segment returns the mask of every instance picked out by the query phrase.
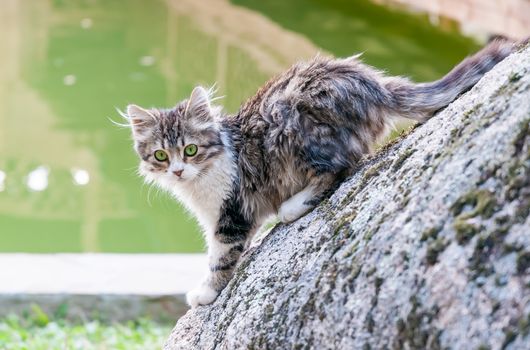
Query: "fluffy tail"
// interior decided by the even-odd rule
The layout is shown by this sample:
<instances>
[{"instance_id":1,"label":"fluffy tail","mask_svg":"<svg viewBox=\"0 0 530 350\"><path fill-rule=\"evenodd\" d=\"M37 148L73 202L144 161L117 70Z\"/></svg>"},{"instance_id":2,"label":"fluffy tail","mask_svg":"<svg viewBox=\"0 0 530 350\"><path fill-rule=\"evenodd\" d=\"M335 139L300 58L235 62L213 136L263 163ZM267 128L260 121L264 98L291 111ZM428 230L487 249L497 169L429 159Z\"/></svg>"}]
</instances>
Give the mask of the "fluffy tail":
<instances>
[{"instance_id":1,"label":"fluffy tail","mask_svg":"<svg viewBox=\"0 0 530 350\"><path fill-rule=\"evenodd\" d=\"M430 117L433 113L449 104L458 96L469 89L477 83L483 75L493 68L499 62L516 50L519 45L510 41L497 39L493 41L477 53L465 59L441 79L433 82L415 84L407 80L400 78L389 80L386 86L393 96L395 111L400 116L421 121L423 121Z\"/></svg>"}]
</instances>

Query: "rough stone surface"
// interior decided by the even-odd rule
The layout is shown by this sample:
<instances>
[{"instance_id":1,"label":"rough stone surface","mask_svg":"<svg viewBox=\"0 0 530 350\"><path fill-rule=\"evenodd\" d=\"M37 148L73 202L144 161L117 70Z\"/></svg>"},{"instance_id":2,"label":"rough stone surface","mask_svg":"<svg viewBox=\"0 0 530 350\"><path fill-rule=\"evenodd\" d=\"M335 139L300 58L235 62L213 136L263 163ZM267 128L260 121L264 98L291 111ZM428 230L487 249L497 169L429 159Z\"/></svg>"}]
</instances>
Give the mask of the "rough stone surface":
<instances>
[{"instance_id":1,"label":"rough stone surface","mask_svg":"<svg viewBox=\"0 0 530 350\"><path fill-rule=\"evenodd\" d=\"M291 225L279 225L244 256L232 281L213 304L192 310L179 320L164 349L530 349L530 335L530 47L504 60L471 90L429 121L361 164L358 172L341 186L332 197L306 216Z\"/></svg>"}]
</instances>

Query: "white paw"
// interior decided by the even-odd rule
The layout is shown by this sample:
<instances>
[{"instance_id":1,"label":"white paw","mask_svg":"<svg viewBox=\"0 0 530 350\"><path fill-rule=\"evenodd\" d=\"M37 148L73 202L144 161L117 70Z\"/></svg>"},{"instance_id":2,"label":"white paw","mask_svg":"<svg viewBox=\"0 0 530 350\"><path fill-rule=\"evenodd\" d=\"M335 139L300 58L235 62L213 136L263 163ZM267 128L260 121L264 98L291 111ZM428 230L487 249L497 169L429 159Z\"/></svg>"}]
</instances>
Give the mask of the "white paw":
<instances>
[{"instance_id":1,"label":"white paw","mask_svg":"<svg viewBox=\"0 0 530 350\"><path fill-rule=\"evenodd\" d=\"M199 305L207 305L212 303L217 298L218 294L214 289L206 285L202 285L190 291L186 295L187 302L193 309Z\"/></svg>"},{"instance_id":2,"label":"white paw","mask_svg":"<svg viewBox=\"0 0 530 350\"><path fill-rule=\"evenodd\" d=\"M278 215L279 220L283 223L290 223L296 220L302 216L307 210L307 209L297 203L286 201L281 205L279 210Z\"/></svg>"},{"instance_id":3,"label":"white paw","mask_svg":"<svg viewBox=\"0 0 530 350\"><path fill-rule=\"evenodd\" d=\"M278 213L279 220L284 223L289 223L295 221L306 213L313 208L313 206L306 204L309 199L313 198L313 191L312 187L306 187L305 189L299 192L281 204Z\"/></svg>"}]
</instances>

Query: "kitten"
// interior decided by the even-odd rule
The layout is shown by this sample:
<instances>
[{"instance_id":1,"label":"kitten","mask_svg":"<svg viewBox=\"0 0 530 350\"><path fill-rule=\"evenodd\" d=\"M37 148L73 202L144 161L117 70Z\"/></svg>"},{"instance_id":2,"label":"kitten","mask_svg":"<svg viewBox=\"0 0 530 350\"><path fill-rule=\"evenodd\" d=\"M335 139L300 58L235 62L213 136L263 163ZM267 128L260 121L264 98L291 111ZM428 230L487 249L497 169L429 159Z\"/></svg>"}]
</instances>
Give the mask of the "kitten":
<instances>
[{"instance_id":1,"label":"kitten","mask_svg":"<svg viewBox=\"0 0 530 350\"><path fill-rule=\"evenodd\" d=\"M187 294L187 301L192 307L212 303L231 278L239 257L256 231L271 214L277 214L283 223L293 222L312 209L353 171L356 164L386 132L394 117L403 117L423 122L475 84L484 74L513 51L516 45L505 41L494 41L475 55L466 59L439 81L416 84L402 77L386 77L379 71L360 62L356 56L344 59L316 58L309 62L296 64L286 72L269 81L233 115L224 115L220 108L212 105L210 92L201 87L195 88L188 99L179 103L172 109L144 109L135 105L128 105L127 115L132 131L135 149L141 159L139 170L146 180L168 190L196 216L203 229L208 248L209 272L201 285Z\"/></svg>"}]
</instances>

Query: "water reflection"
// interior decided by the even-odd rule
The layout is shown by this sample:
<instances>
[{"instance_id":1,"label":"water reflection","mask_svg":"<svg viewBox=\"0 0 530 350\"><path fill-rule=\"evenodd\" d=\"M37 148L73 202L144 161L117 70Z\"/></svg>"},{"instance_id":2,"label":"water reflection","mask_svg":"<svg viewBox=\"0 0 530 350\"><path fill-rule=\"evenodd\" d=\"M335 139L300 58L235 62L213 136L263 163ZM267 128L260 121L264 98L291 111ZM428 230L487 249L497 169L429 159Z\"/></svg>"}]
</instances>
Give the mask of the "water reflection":
<instances>
[{"instance_id":1,"label":"water reflection","mask_svg":"<svg viewBox=\"0 0 530 350\"><path fill-rule=\"evenodd\" d=\"M296 61L321 52L344 56L364 49L366 61L397 74L408 74L423 80L436 78L477 46L474 42L453 32L441 31L429 25L425 19L391 11L366 2L357 2L354 11L342 3L322 1L177 0L159 1L144 0L118 1L60 1L3 0L0 15L0 43L5 49L0 58L0 206L0 251L46 252L51 251L188 252L202 250L203 243L195 224L173 200L163 193L145 186L136 174L136 158L132 151L129 131L116 127L107 118L117 119L115 110L132 102L147 106L158 105L169 106L188 95L195 84L211 85L216 81L224 106L232 112L268 78Z\"/></svg>"},{"instance_id":2,"label":"water reflection","mask_svg":"<svg viewBox=\"0 0 530 350\"><path fill-rule=\"evenodd\" d=\"M86 29L90 29L92 27L93 23L92 19L90 18L83 18L80 23L81 27L81 28Z\"/></svg>"},{"instance_id":3,"label":"water reflection","mask_svg":"<svg viewBox=\"0 0 530 350\"><path fill-rule=\"evenodd\" d=\"M64 85L69 86L71 86L75 84L77 79L75 75L71 74L67 74L69 75L64 76L63 81Z\"/></svg>"},{"instance_id":4,"label":"water reflection","mask_svg":"<svg viewBox=\"0 0 530 350\"><path fill-rule=\"evenodd\" d=\"M0 170L0 192L4 191L5 189L5 183L6 175L4 171Z\"/></svg>"},{"instance_id":5,"label":"water reflection","mask_svg":"<svg viewBox=\"0 0 530 350\"><path fill-rule=\"evenodd\" d=\"M48 177L50 171L48 167L44 166L40 166L33 170L27 175L26 184L29 190L37 192L44 191L48 186Z\"/></svg>"},{"instance_id":6,"label":"water reflection","mask_svg":"<svg viewBox=\"0 0 530 350\"><path fill-rule=\"evenodd\" d=\"M84 186L88 184L90 180L90 176L87 170L74 168L70 170L72 171L71 172L74 183L80 186Z\"/></svg>"}]
</instances>

